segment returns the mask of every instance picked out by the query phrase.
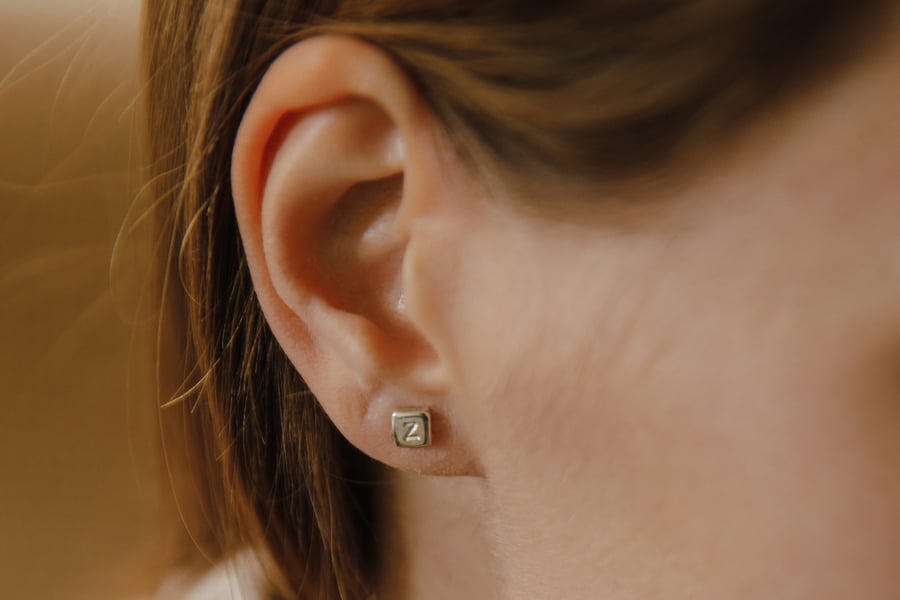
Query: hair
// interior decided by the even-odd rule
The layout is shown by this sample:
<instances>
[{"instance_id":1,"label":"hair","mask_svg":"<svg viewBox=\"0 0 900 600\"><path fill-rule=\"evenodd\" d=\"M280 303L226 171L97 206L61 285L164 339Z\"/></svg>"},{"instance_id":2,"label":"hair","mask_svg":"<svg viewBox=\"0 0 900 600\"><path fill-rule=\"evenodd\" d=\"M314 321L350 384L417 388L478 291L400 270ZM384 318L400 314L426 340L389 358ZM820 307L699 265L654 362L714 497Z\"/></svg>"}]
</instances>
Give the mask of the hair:
<instances>
[{"instance_id":1,"label":"hair","mask_svg":"<svg viewBox=\"0 0 900 600\"><path fill-rule=\"evenodd\" d=\"M267 562L272 598L365 598L377 588L381 469L347 443L330 422L271 335L255 297L236 226L230 191L230 155L242 114L268 66L286 48L304 38L330 32L355 35L385 50L405 69L462 157L515 176L524 172L555 173L591 181L615 180L651 172L699 149L707 151L766 109L863 47L886 1L869 0L559 0L552 2L486 0L149 0L145 6L144 52L153 190L158 216L161 311L159 362L165 402L161 417L168 467L186 532L182 562L200 555L217 562L244 548L254 548Z\"/></svg>"}]
</instances>

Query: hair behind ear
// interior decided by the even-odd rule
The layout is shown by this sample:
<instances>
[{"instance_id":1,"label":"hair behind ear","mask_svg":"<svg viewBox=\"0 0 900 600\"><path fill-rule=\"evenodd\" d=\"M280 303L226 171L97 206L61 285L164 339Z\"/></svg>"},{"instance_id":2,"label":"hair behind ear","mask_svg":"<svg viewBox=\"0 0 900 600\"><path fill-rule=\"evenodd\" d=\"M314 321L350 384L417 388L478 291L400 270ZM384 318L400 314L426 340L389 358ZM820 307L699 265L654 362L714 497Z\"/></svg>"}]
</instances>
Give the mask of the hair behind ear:
<instances>
[{"instance_id":1,"label":"hair behind ear","mask_svg":"<svg viewBox=\"0 0 900 600\"><path fill-rule=\"evenodd\" d=\"M371 593L379 562L372 541L377 529L373 482L381 469L353 448L336 431L272 337L256 301L240 243L230 196L228 164L248 91L254 89L277 48L264 52L252 40L261 39L257 19L238 14L236 3L170 2L149 2L145 17L145 58L150 74L147 92L154 190L158 199L156 216L162 236L159 279L162 292L159 357L162 437L166 449L166 476L171 482L184 531L174 558L180 566L220 561L249 546L259 551L277 598L365 598ZM280 23L296 22L281 3L272 2L264 12ZM258 54L252 61L244 54L249 46Z\"/></svg>"}]
</instances>

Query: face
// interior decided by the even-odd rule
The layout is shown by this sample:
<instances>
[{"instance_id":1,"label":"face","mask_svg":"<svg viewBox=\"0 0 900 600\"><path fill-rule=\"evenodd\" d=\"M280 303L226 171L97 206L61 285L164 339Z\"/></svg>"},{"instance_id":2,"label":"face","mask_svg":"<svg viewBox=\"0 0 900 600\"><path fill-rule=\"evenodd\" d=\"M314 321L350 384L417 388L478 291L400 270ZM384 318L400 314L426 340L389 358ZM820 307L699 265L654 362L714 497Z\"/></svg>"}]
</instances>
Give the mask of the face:
<instances>
[{"instance_id":1,"label":"face","mask_svg":"<svg viewBox=\"0 0 900 600\"><path fill-rule=\"evenodd\" d=\"M642 591L636 597L900 598L900 354L900 141L900 85L893 74L898 52L887 51L822 89L765 118L725 152L671 186L657 186L643 197L616 198L561 186L524 200L494 189L493 198L461 169L449 170L447 189L470 191L435 203L432 229L414 249L418 286L408 290L412 306L432 324L438 352L451 366L456 403L497 497L504 497L498 529L525 531L521 547L540 543L548 560L564 546L579 549L578 562L596 564L617 587ZM535 578L525 567L510 580ZM557 212L519 209L551 204Z\"/></svg>"}]
</instances>

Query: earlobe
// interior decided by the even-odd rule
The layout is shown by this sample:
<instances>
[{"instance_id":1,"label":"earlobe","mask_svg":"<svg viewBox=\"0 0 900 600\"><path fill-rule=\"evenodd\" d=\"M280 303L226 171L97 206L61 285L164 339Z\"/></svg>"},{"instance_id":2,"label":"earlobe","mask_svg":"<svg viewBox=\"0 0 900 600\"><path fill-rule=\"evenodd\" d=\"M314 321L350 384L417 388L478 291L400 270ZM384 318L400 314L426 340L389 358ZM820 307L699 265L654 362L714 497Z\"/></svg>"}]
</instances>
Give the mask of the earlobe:
<instances>
[{"instance_id":1,"label":"earlobe","mask_svg":"<svg viewBox=\"0 0 900 600\"><path fill-rule=\"evenodd\" d=\"M236 211L248 262L259 300L274 335L337 426L354 445L373 457L397 468L429 473L473 474L479 471L466 443L464 428L450 417L454 412L444 366L427 336L405 309L403 264L411 233L397 217L425 199L421 191L407 182L427 177L429 151L418 146L424 141L421 99L403 73L379 50L351 38L329 37L301 42L279 58L260 84L242 123L234 151L232 180ZM429 410L429 444L413 448L395 445L393 413L413 406Z\"/></svg>"}]
</instances>

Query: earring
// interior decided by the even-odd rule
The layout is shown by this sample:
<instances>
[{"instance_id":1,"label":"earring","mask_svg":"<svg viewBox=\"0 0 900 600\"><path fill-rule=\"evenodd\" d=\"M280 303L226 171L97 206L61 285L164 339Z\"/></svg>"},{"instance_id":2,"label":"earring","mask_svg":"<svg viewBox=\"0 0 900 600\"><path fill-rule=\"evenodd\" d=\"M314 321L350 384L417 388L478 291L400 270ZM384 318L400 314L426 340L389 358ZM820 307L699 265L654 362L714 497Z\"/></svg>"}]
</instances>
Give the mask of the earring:
<instances>
[{"instance_id":1,"label":"earring","mask_svg":"<svg viewBox=\"0 0 900 600\"><path fill-rule=\"evenodd\" d=\"M413 409L415 410L395 411L392 415L392 429L394 441L396 446L405 448L426 447L431 444L431 435L430 414L427 409Z\"/></svg>"}]
</instances>

